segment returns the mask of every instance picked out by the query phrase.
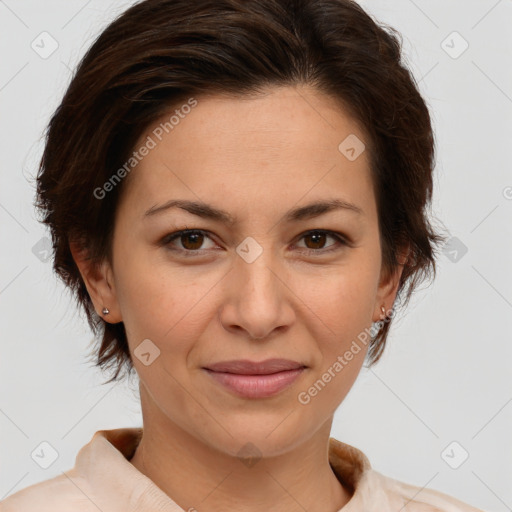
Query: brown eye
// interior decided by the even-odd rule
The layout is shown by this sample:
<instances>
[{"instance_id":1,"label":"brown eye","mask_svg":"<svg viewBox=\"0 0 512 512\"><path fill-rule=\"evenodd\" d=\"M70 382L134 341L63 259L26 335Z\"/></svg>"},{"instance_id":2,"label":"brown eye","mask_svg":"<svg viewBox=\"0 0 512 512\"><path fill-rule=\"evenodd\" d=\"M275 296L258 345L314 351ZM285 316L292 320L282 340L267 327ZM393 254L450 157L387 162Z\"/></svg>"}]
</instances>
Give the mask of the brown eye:
<instances>
[{"instance_id":1,"label":"brown eye","mask_svg":"<svg viewBox=\"0 0 512 512\"><path fill-rule=\"evenodd\" d=\"M181 234L180 239L184 248L190 250L199 250L204 240L204 235L199 232L189 232Z\"/></svg>"},{"instance_id":2,"label":"brown eye","mask_svg":"<svg viewBox=\"0 0 512 512\"><path fill-rule=\"evenodd\" d=\"M185 254L188 253L200 252L211 247L202 247L206 240L210 240L212 239L201 230L182 230L166 236L162 241L162 245L166 246L171 249Z\"/></svg>"},{"instance_id":3,"label":"brown eye","mask_svg":"<svg viewBox=\"0 0 512 512\"><path fill-rule=\"evenodd\" d=\"M305 252L313 254L317 253L322 254L328 253L332 251L338 250L344 246L349 245L345 239L340 234L325 230L314 230L302 235L301 240L304 240L305 246L301 246ZM335 242L328 245L325 245L328 238L334 239Z\"/></svg>"},{"instance_id":4,"label":"brown eye","mask_svg":"<svg viewBox=\"0 0 512 512\"><path fill-rule=\"evenodd\" d=\"M306 243L306 247L309 249L319 249L323 248L324 245L327 237L326 233L320 232L313 232L310 234L308 234L304 236L305 241L306 240L310 239L312 241L311 245Z\"/></svg>"}]
</instances>

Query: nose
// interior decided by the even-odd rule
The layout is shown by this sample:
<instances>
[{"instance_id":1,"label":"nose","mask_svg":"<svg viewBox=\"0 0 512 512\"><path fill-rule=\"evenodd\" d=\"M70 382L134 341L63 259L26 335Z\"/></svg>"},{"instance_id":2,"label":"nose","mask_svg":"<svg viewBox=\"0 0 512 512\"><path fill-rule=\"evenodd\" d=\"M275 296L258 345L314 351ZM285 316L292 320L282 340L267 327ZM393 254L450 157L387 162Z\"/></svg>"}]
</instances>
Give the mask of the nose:
<instances>
[{"instance_id":1,"label":"nose","mask_svg":"<svg viewBox=\"0 0 512 512\"><path fill-rule=\"evenodd\" d=\"M225 286L225 295L220 314L221 322L225 329L234 333L242 333L251 340L257 340L266 339L276 332L283 333L290 327L294 318L294 313L292 305L293 295L289 287L285 284L288 276L284 268L273 255L271 249L265 249L253 262L237 255L234 266L226 277Z\"/></svg>"}]
</instances>

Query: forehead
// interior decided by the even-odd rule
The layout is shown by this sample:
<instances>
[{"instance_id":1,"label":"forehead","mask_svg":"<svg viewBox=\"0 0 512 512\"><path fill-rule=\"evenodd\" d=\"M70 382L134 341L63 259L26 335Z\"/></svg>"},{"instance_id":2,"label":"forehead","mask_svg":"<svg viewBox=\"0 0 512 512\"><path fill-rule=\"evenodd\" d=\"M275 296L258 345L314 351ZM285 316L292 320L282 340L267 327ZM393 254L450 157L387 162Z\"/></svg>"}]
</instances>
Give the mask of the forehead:
<instances>
[{"instance_id":1,"label":"forehead","mask_svg":"<svg viewBox=\"0 0 512 512\"><path fill-rule=\"evenodd\" d=\"M298 202L302 196L309 195L308 199L336 190L350 195L367 196L372 188L369 166L369 151L363 151L356 159L350 160L340 149L340 144L354 137L368 146L366 135L357 122L333 99L313 89L288 87L272 89L262 95L246 97L212 96L197 97L181 105L176 105L145 130L136 145L135 150L145 144L152 147L134 168L126 185L125 199L147 208L173 198L206 199L216 194L220 201L232 200L247 208L249 204L276 205L276 200Z\"/></svg>"}]
</instances>

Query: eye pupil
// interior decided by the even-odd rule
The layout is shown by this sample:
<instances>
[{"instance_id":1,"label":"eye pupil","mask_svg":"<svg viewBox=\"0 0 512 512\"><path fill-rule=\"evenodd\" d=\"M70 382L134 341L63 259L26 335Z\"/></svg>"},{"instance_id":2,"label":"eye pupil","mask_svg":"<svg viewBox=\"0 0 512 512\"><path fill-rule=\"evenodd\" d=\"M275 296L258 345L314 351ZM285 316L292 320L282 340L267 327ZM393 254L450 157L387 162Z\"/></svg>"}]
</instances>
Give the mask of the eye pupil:
<instances>
[{"instance_id":1,"label":"eye pupil","mask_svg":"<svg viewBox=\"0 0 512 512\"><path fill-rule=\"evenodd\" d=\"M313 243L314 247L310 247L306 242L306 246L308 246L308 248L316 249L320 248L325 244L325 240L326 234L324 233L319 232L315 232L310 234L305 237L305 240L310 239L314 239Z\"/></svg>"},{"instance_id":2,"label":"eye pupil","mask_svg":"<svg viewBox=\"0 0 512 512\"><path fill-rule=\"evenodd\" d=\"M205 236L201 233L197 232L188 232L190 233L185 233L181 235L182 245L187 249L191 250L195 250L200 248L203 242L203 237ZM188 239L188 240L192 239L193 240L191 246L186 243L183 241Z\"/></svg>"}]
</instances>

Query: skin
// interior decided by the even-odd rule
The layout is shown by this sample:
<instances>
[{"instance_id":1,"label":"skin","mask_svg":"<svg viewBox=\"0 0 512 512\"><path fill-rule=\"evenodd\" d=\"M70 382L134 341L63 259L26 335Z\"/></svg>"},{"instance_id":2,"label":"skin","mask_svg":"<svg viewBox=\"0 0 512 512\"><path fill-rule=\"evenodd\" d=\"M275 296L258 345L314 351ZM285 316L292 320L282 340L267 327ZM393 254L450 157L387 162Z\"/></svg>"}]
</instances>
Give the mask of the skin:
<instances>
[{"instance_id":1,"label":"skin","mask_svg":"<svg viewBox=\"0 0 512 512\"><path fill-rule=\"evenodd\" d=\"M131 463L155 482L184 509L256 511L337 511L349 501L352 493L338 481L328 462L328 443L334 412L354 384L367 352L365 346L306 406L298 402L297 393L308 389L347 350L360 332L382 318L381 305L388 311L393 305L401 271L386 273L382 264L377 212L367 151L351 162L337 148L350 133L365 141L366 135L332 98L305 86L269 89L264 96L240 98L214 96L197 98L199 104L138 164L126 180L115 220L112 265L105 261L96 269L72 246L74 255L98 314L107 306L111 313L103 318L108 322L124 322L134 365L139 376L144 435ZM236 359L260 361L277 356L301 362L308 367L291 386L270 399L240 398L216 382L201 368L215 362ZM201 200L229 212L239 220L232 227L176 208L144 218L144 212L171 199ZM283 221L286 211L317 200L339 198L361 207L361 214L341 209L296 222ZM250 264L236 253L236 248L247 236L254 238L264 251ZM149 338L161 353L148 367L132 354L139 344ZM166 246L158 244L166 235L184 229L201 229L208 233L198 241L180 236ZM237 452L249 442L255 445L262 456L251 468L241 462ZM316 242L308 232L315 229L330 230L349 239L345 246L330 235ZM182 256L178 250L193 252L199 246L203 255ZM160 121L151 126L140 138L141 144Z\"/></svg>"}]
</instances>

